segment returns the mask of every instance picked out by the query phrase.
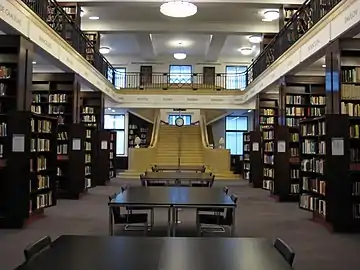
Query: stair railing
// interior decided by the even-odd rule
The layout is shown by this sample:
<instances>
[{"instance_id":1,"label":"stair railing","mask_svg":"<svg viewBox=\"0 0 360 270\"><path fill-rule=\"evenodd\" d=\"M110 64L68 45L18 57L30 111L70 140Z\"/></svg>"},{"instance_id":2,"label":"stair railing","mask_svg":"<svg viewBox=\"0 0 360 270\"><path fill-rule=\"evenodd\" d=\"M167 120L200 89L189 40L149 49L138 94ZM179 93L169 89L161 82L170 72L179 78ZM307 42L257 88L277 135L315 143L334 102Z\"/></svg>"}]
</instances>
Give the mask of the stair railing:
<instances>
[{"instance_id":1,"label":"stair railing","mask_svg":"<svg viewBox=\"0 0 360 270\"><path fill-rule=\"evenodd\" d=\"M201 136L202 142L204 147L208 149L212 149L211 148L209 145L208 140L208 136L206 128L206 123L204 115L201 115L200 118L200 122Z\"/></svg>"},{"instance_id":2,"label":"stair railing","mask_svg":"<svg viewBox=\"0 0 360 270\"><path fill-rule=\"evenodd\" d=\"M160 124L160 115L157 113L154 120L153 130L150 143L149 148L154 148L156 146L159 134Z\"/></svg>"}]
</instances>

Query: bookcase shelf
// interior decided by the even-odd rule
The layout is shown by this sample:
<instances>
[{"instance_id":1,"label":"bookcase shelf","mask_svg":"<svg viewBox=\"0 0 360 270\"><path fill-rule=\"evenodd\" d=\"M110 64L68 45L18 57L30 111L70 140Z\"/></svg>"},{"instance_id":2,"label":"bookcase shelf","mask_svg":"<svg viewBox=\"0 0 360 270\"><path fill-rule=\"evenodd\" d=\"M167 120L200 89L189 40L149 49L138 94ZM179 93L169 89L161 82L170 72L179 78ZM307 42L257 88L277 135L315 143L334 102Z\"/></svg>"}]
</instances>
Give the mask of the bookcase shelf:
<instances>
[{"instance_id":1,"label":"bookcase shelf","mask_svg":"<svg viewBox=\"0 0 360 270\"><path fill-rule=\"evenodd\" d=\"M82 124L75 124L79 118L79 95L80 87L77 75L70 73L59 73L55 74L47 73L37 73L33 75L33 84L32 88L33 100L31 107L32 112L42 115L48 115L57 117L57 174L56 189L58 198L78 199L80 195L85 189L85 176L84 151L85 129ZM75 139L77 144L81 144L80 148L76 147L74 148L72 143Z\"/></svg>"},{"instance_id":2,"label":"bookcase shelf","mask_svg":"<svg viewBox=\"0 0 360 270\"><path fill-rule=\"evenodd\" d=\"M277 95L262 94L259 98L259 119L258 124L262 139L261 146L261 158L263 173L262 188L267 190L271 190L272 188L274 177L274 168L272 168L274 155L274 130L278 123L278 114L279 96Z\"/></svg>"},{"instance_id":3,"label":"bookcase shelf","mask_svg":"<svg viewBox=\"0 0 360 270\"><path fill-rule=\"evenodd\" d=\"M103 111L104 104L104 100L102 92L88 92L82 91L81 94L81 111L80 113L81 117L81 121L86 127L91 128L98 130L103 128L104 110Z\"/></svg>"},{"instance_id":4,"label":"bookcase shelf","mask_svg":"<svg viewBox=\"0 0 360 270\"><path fill-rule=\"evenodd\" d=\"M276 176L275 183L275 190L281 190L278 197L281 201L289 200L293 201L295 196L300 193L300 158L299 154L300 144L299 139L300 125L300 121L304 119L309 119L323 115L325 112L325 96L324 77L320 76L286 76L284 79L285 84L280 87L280 95L281 99L280 104L280 111L279 115L282 120L280 124L288 127L288 139L285 138L287 146L286 152L289 151L287 163L286 167L282 167L283 172L287 169L287 175L284 173L281 179Z\"/></svg>"},{"instance_id":5,"label":"bookcase shelf","mask_svg":"<svg viewBox=\"0 0 360 270\"><path fill-rule=\"evenodd\" d=\"M358 129L360 122L360 118L350 117L346 115L332 114L328 114L324 116L310 120L305 120L301 122L301 174L302 182L301 189L300 208L308 210L313 213L313 219L325 225L335 231L350 231L359 229L359 194L358 189L359 185L360 161L357 154L359 150L360 144Z\"/></svg>"},{"instance_id":6,"label":"bookcase shelf","mask_svg":"<svg viewBox=\"0 0 360 270\"><path fill-rule=\"evenodd\" d=\"M24 226L25 222L35 214L43 213L45 208L56 205L56 129L57 127L55 118L33 114L29 112L19 111L10 113L1 120L0 139L2 143L1 164L0 172L1 176L0 201L0 227L7 228L20 228Z\"/></svg>"},{"instance_id":7,"label":"bookcase shelf","mask_svg":"<svg viewBox=\"0 0 360 270\"><path fill-rule=\"evenodd\" d=\"M140 147L148 147L150 143L152 130L152 124L130 113L129 114L128 142L129 148L133 148L136 146L135 141L136 137L139 137L141 140Z\"/></svg>"},{"instance_id":8,"label":"bookcase shelf","mask_svg":"<svg viewBox=\"0 0 360 270\"><path fill-rule=\"evenodd\" d=\"M262 167L263 167L262 160L262 155L261 146L262 140L260 131L251 131L244 134L244 157L243 161L244 165L244 179L248 180L250 185L255 188L259 188L262 187L263 176L263 172Z\"/></svg>"},{"instance_id":9,"label":"bookcase shelf","mask_svg":"<svg viewBox=\"0 0 360 270\"><path fill-rule=\"evenodd\" d=\"M109 173L109 177L110 179L116 177L116 139L116 131L110 131L110 135L109 150L109 158L110 162Z\"/></svg>"},{"instance_id":10,"label":"bookcase shelf","mask_svg":"<svg viewBox=\"0 0 360 270\"><path fill-rule=\"evenodd\" d=\"M97 32L84 32L85 36L89 39L90 43L88 44L86 44L85 58L88 62L94 66L96 65L96 57L95 50L99 50L100 48L100 34Z\"/></svg>"}]
</instances>

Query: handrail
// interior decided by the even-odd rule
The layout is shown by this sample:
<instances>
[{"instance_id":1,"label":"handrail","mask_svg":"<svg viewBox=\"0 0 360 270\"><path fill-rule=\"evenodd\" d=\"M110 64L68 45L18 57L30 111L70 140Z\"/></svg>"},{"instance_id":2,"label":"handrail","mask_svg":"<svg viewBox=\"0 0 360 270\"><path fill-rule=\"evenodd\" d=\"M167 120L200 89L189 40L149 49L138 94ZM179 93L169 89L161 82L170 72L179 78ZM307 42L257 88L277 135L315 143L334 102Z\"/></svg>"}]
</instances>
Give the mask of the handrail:
<instances>
[{"instance_id":1,"label":"handrail","mask_svg":"<svg viewBox=\"0 0 360 270\"><path fill-rule=\"evenodd\" d=\"M208 141L206 137L208 137L204 134L206 134L206 124L204 119L206 118L202 115L200 117L200 123L201 137L202 143L205 149L211 149L211 148L208 143Z\"/></svg>"},{"instance_id":2,"label":"handrail","mask_svg":"<svg viewBox=\"0 0 360 270\"><path fill-rule=\"evenodd\" d=\"M276 60L285 52L321 19L331 11L336 6L342 1L347 0L337 0L327 1L323 4L319 4L319 0L307 0L291 18L289 21L247 68L245 72L246 81L245 85L247 86L261 74ZM70 44L72 47L84 56L87 47L91 47L95 53L95 61L93 64L96 69L116 87L115 82L115 76L121 73L116 70L106 59L92 43L84 33L80 29L73 20L62 8L55 0L21 0L52 28L60 34L65 40L66 33L57 27L63 23L68 23L78 35L76 42ZM47 20L48 12L49 8L54 8L62 15L57 18L57 23L52 23Z\"/></svg>"},{"instance_id":3,"label":"handrail","mask_svg":"<svg viewBox=\"0 0 360 270\"><path fill-rule=\"evenodd\" d=\"M160 117L158 113L157 113L154 120L153 130L150 143L149 148L154 148L156 146L157 140L158 135L160 126Z\"/></svg>"},{"instance_id":4,"label":"handrail","mask_svg":"<svg viewBox=\"0 0 360 270\"><path fill-rule=\"evenodd\" d=\"M206 120L204 115L201 116L204 128L205 141L206 145L210 148L210 146L209 142L207 129Z\"/></svg>"}]
</instances>

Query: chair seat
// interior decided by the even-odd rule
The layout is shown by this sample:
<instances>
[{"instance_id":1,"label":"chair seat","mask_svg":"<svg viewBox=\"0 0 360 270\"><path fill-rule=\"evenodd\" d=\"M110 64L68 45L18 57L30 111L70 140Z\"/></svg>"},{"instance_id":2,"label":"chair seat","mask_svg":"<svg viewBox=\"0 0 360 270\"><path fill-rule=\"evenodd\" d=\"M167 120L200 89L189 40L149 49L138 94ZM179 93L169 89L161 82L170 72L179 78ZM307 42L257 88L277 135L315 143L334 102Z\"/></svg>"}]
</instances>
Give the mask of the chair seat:
<instances>
[{"instance_id":1,"label":"chair seat","mask_svg":"<svg viewBox=\"0 0 360 270\"><path fill-rule=\"evenodd\" d=\"M225 209L223 208L198 208L198 210L197 208L198 212L210 212L221 213L225 211Z\"/></svg>"},{"instance_id":2,"label":"chair seat","mask_svg":"<svg viewBox=\"0 0 360 270\"><path fill-rule=\"evenodd\" d=\"M123 214L114 217L114 223L117 224L130 224L143 223L147 223L148 219L148 215L144 213L136 213L134 214Z\"/></svg>"},{"instance_id":3,"label":"chair seat","mask_svg":"<svg viewBox=\"0 0 360 270\"><path fill-rule=\"evenodd\" d=\"M220 215L203 214L199 214L198 217L198 222L201 224L206 224L221 225L230 226L231 224L232 223L228 221L230 220L225 219L225 217Z\"/></svg>"}]
</instances>

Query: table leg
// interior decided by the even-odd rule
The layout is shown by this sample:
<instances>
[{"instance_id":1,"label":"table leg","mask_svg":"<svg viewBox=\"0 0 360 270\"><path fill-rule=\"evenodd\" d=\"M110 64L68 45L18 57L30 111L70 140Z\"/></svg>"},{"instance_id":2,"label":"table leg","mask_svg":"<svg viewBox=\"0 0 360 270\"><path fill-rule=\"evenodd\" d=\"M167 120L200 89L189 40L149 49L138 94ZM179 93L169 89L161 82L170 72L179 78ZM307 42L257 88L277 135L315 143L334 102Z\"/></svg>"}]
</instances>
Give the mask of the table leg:
<instances>
[{"instance_id":1,"label":"table leg","mask_svg":"<svg viewBox=\"0 0 360 270\"><path fill-rule=\"evenodd\" d=\"M236 218L236 207L233 208L233 214L232 212L233 218L233 223L231 227L231 236L234 236L236 227L235 223L236 224L235 216Z\"/></svg>"},{"instance_id":2,"label":"table leg","mask_svg":"<svg viewBox=\"0 0 360 270\"><path fill-rule=\"evenodd\" d=\"M109 235L112 236L113 234L113 221L112 208L113 207L109 206Z\"/></svg>"},{"instance_id":3,"label":"table leg","mask_svg":"<svg viewBox=\"0 0 360 270\"><path fill-rule=\"evenodd\" d=\"M167 228L168 226L167 231L167 235L170 236L171 236L171 207L169 207L168 210L168 221Z\"/></svg>"},{"instance_id":4,"label":"table leg","mask_svg":"<svg viewBox=\"0 0 360 270\"><path fill-rule=\"evenodd\" d=\"M177 208L173 207L172 212L172 225L173 235L171 236L175 237L176 235L176 214Z\"/></svg>"}]
</instances>

